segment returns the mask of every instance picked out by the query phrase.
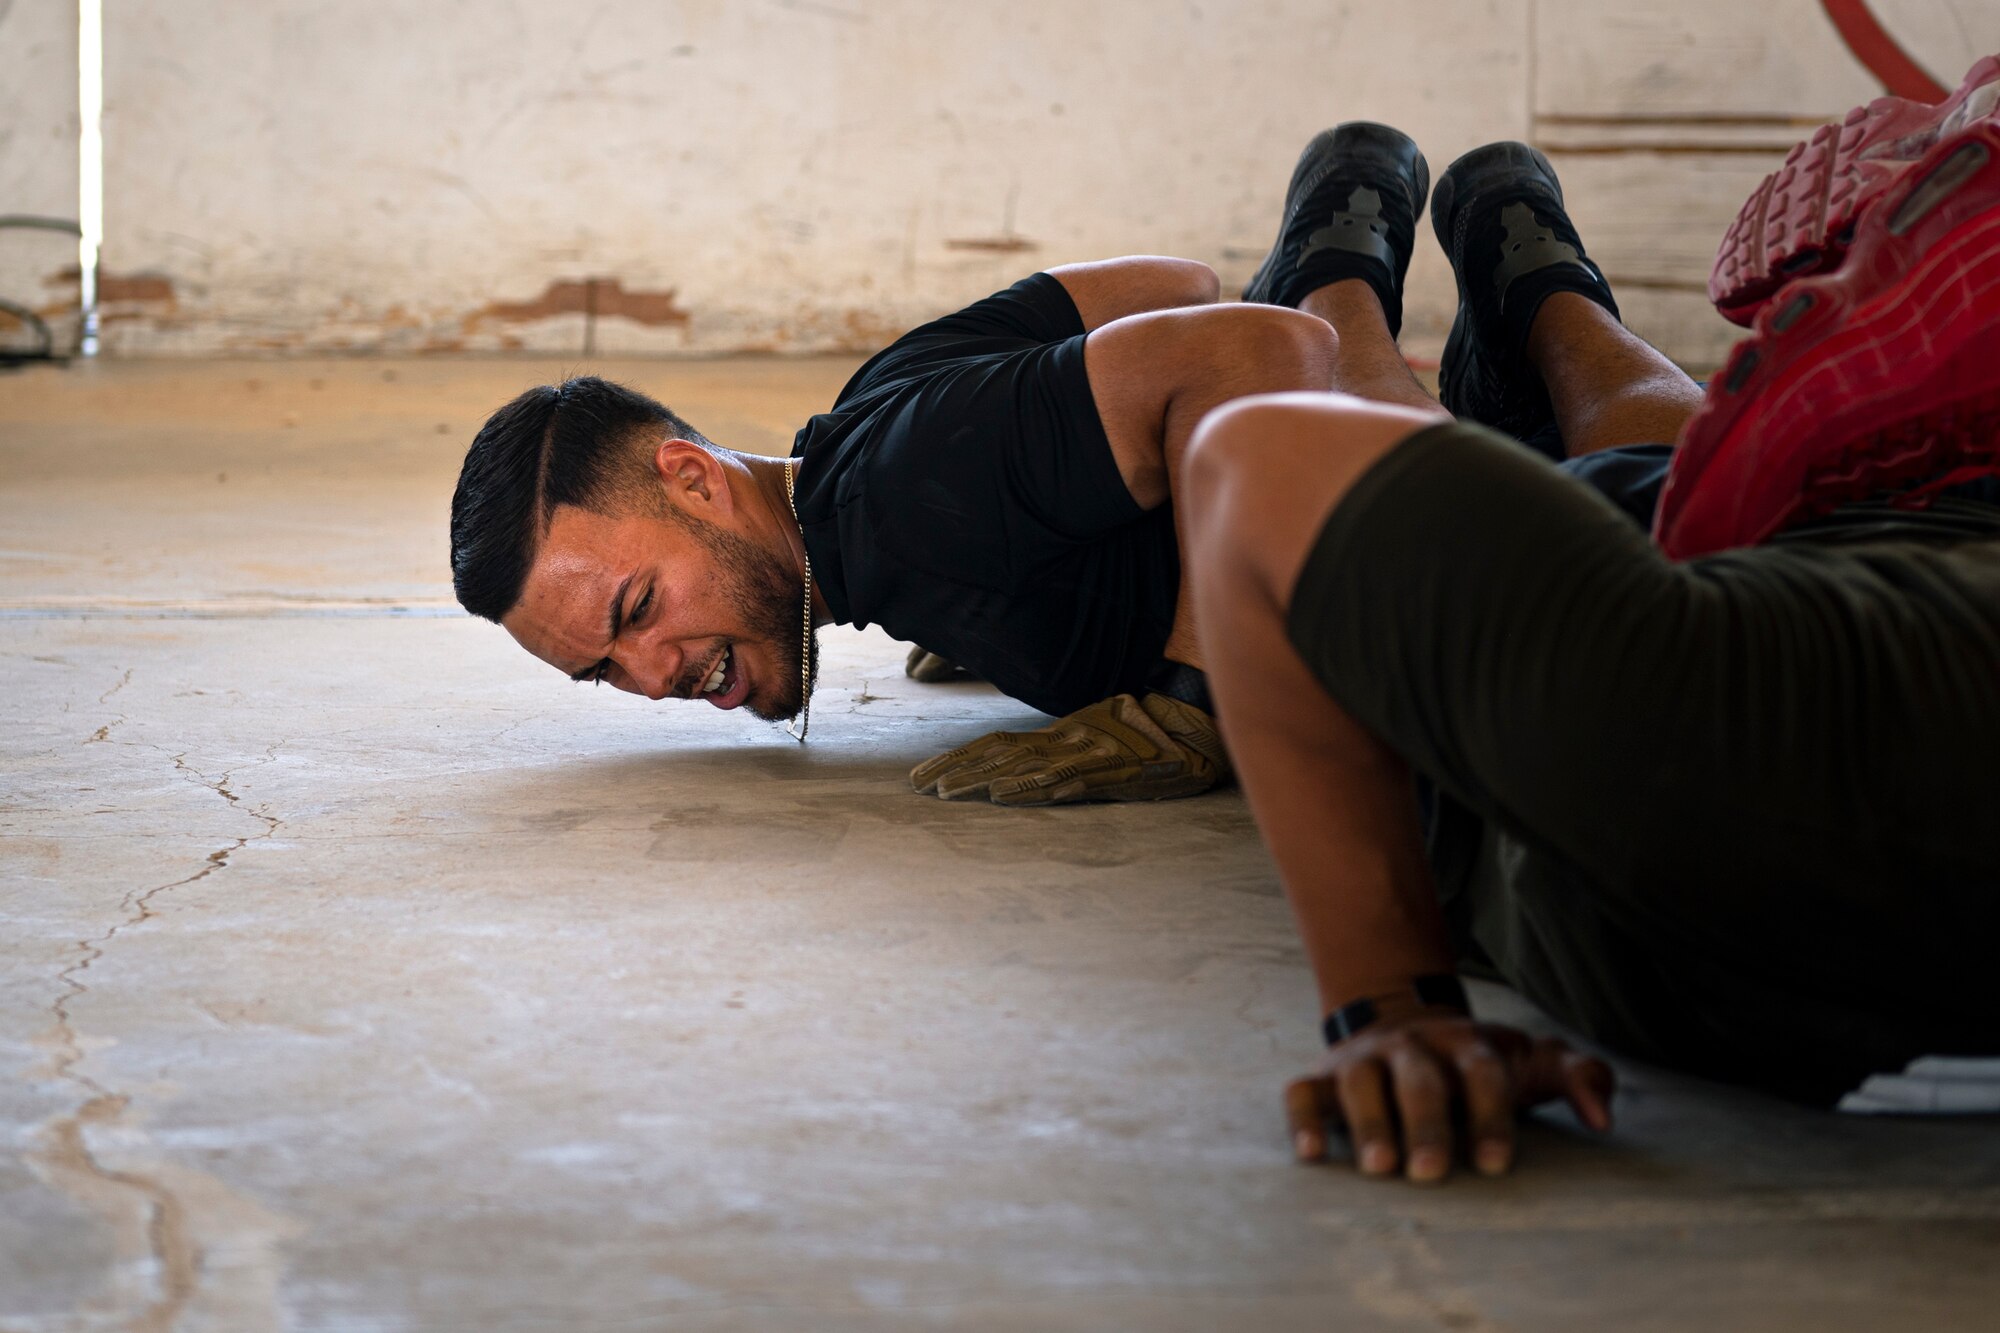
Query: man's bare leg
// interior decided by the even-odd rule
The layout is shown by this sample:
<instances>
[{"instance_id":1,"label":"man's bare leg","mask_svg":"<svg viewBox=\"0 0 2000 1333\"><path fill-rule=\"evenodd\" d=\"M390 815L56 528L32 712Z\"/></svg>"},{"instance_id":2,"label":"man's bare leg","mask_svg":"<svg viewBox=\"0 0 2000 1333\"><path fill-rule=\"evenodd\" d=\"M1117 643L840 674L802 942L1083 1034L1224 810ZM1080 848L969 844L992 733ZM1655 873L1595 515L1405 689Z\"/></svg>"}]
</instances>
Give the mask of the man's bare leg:
<instances>
[{"instance_id":1,"label":"man's bare leg","mask_svg":"<svg viewBox=\"0 0 2000 1333\"><path fill-rule=\"evenodd\" d=\"M1333 389L1365 399L1416 408L1442 417L1446 413L1413 374L1389 330L1380 299L1367 281L1350 279L1316 289L1303 300L1299 308L1328 322L1339 337L1333 368Z\"/></svg>"},{"instance_id":2,"label":"man's bare leg","mask_svg":"<svg viewBox=\"0 0 2000 1333\"><path fill-rule=\"evenodd\" d=\"M1601 305L1575 293L1560 291L1549 296L1535 316L1526 348L1528 359L1546 384L1567 453L1573 458L1619 446L1646 443L1672 443L1703 400L1703 390L1676 365L1636 335Z\"/></svg>"},{"instance_id":3,"label":"man's bare leg","mask_svg":"<svg viewBox=\"0 0 2000 1333\"><path fill-rule=\"evenodd\" d=\"M1136 502L1148 510L1167 501L1180 490L1183 458L1197 425L1212 409L1242 396L1291 390L1324 389L1335 382L1337 340L1324 321L1290 310L1253 304L1232 304L1138 315L1093 330L1086 345L1086 365L1099 413L1121 473ZM1206 667L1195 626L1189 581L1183 578L1171 633L1162 652L1167 659L1199 668ZM1184 515L1175 507L1177 533L1185 550Z\"/></svg>"},{"instance_id":4,"label":"man's bare leg","mask_svg":"<svg viewBox=\"0 0 2000 1333\"><path fill-rule=\"evenodd\" d=\"M1329 388L1362 399L1410 409L1440 420L1449 415L1415 378L1388 327L1380 298L1366 281L1351 278L1314 290L1299 309L1334 330L1331 340L1311 321L1272 307L1245 305L1135 319L1131 331L1113 325L1093 335L1088 350L1094 390L1116 454L1145 456L1146 444L1133 437L1156 429L1169 480L1178 482L1182 458L1198 421L1215 406L1252 394ZM1184 578L1173 630L1163 653L1169 660L1205 667L1195 623L1190 580ZM1133 490L1142 503L1157 496L1143 482ZM1190 329L1207 344L1199 349L1186 346ZM1165 409L1153 425L1163 384ZM1177 512L1184 550L1187 533Z\"/></svg>"}]
</instances>

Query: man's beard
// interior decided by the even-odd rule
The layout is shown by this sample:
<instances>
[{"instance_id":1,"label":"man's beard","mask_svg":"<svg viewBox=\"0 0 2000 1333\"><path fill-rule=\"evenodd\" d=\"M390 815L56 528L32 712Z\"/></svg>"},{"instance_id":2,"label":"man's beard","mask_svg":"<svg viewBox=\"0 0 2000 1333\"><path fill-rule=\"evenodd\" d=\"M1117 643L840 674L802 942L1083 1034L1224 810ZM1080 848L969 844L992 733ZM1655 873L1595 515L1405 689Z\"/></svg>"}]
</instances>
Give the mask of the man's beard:
<instances>
[{"instance_id":1,"label":"man's beard","mask_svg":"<svg viewBox=\"0 0 2000 1333\"><path fill-rule=\"evenodd\" d=\"M811 670L802 673L802 655L806 650L803 584L775 554L738 534L697 519L683 518L682 522L714 557L721 594L738 608L751 635L770 644L776 652L778 672L775 697L763 704L746 700L746 706L758 717L775 722L795 718L805 705L807 676L817 677L818 647L816 629L811 636ZM680 518L678 509L668 511Z\"/></svg>"}]
</instances>

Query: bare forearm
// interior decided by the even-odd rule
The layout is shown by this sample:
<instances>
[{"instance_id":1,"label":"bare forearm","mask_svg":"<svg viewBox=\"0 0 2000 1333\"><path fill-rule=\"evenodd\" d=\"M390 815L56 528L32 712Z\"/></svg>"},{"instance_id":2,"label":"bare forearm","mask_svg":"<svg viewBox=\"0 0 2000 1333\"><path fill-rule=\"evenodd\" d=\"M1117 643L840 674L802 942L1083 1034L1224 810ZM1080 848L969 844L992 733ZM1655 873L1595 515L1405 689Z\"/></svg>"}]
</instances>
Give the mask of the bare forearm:
<instances>
[{"instance_id":1,"label":"bare forearm","mask_svg":"<svg viewBox=\"0 0 2000 1333\"><path fill-rule=\"evenodd\" d=\"M1260 828L1273 851L1326 1007L1403 989L1413 977L1454 970L1452 952L1421 839L1411 772L1403 760L1340 705L1290 638L1287 603L1340 493L1378 457L1430 419L1422 413L1303 393L1226 408L1199 431L1186 468L1189 565L1202 639L1212 647L1206 667L1229 751Z\"/></svg>"},{"instance_id":2,"label":"bare forearm","mask_svg":"<svg viewBox=\"0 0 2000 1333\"><path fill-rule=\"evenodd\" d=\"M1297 808L1269 817L1260 814L1259 823L1273 847L1326 1013L1359 997L1390 995L1405 989L1414 977L1452 972L1455 967L1436 893L1419 845L1393 822L1368 826L1357 817L1371 803L1363 799L1341 811L1349 818L1327 820L1324 808L1319 812L1326 826L1315 834L1311 825L1283 822L1307 817ZM1279 848L1290 832L1291 846Z\"/></svg>"},{"instance_id":3,"label":"bare forearm","mask_svg":"<svg viewBox=\"0 0 2000 1333\"><path fill-rule=\"evenodd\" d=\"M1326 1011L1362 996L1394 993L1416 976L1453 971L1454 964L1440 907L1417 828L1414 794L1408 767L1337 707L1298 657L1275 614L1263 621L1268 637L1255 635L1245 644L1236 628L1231 653L1214 655L1208 669L1222 703L1227 739L1260 829L1274 854Z\"/></svg>"},{"instance_id":4,"label":"bare forearm","mask_svg":"<svg viewBox=\"0 0 2000 1333\"><path fill-rule=\"evenodd\" d=\"M1403 1163L1414 1180L1439 1180L1451 1167L1460 1113L1480 1171L1504 1171L1512 1155L1514 1112L1557 1096L1567 1097L1587 1124L1608 1127L1611 1071L1601 1062L1426 1002L1408 990L1414 978L1453 971L1455 957L1422 847L1409 766L1344 707L1291 638L1291 603L1330 519L1369 467L1432 420L1431 413L1333 395L1291 394L1237 403L1216 412L1197 432L1185 462L1188 561L1203 638L1216 648L1207 670L1229 754L1277 862L1327 1014L1363 997L1390 997L1367 1024L1333 1043L1322 1071L1287 1088L1287 1113L1300 1159L1322 1160L1335 1125L1350 1134L1358 1166L1381 1175ZM1340 633L1378 632L1348 616Z\"/></svg>"}]
</instances>

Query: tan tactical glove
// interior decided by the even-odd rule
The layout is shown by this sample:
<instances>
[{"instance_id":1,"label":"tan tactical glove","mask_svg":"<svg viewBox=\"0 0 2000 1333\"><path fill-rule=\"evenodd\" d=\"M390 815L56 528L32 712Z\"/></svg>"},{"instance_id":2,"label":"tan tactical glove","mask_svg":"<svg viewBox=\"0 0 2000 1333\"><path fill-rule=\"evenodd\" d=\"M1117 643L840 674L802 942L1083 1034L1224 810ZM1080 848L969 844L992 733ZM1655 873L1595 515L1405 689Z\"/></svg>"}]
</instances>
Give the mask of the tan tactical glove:
<instances>
[{"instance_id":1,"label":"tan tactical glove","mask_svg":"<svg viewBox=\"0 0 2000 1333\"><path fill-rule=\"evenodd\" d=\"M913 789L949 800L988 799L1000 805L1045 805L1089 801L1161 800L1196 795L1228 779L1231 770L1213 719L1197 708L1165 694L1149 693L1142 699L1129 694L1118 695L1078 711L1042 730L1026 733L995 733L921 764L911 774Z\"/></svg>"},{"instance_id":2,"label":"tan tactical glove","mask_svg":"<svg viewBox=\"0 0 2000 1333\"><path fill-rule=\"evenodd\" d=\"M940 683L958 680L978 680L976 673L942 656L918 646L912 648L906 660L906 676L922 683Z\"/></svg>"}]
</instances>

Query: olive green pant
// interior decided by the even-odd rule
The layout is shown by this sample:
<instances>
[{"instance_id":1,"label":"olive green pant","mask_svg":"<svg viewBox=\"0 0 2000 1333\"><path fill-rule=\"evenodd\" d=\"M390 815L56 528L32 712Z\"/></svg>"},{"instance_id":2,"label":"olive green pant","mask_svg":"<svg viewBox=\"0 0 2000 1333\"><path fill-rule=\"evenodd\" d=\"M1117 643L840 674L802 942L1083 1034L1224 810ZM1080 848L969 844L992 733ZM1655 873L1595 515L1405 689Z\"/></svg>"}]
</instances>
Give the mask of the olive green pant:
<instances>
[{"instance_id":1,"label":"olive green pant","mask_svg":"<svg viewBox=\"0 0 2000 1333\"><path fill-rule=\"evenodd\" d=\"M1437 788L1430 856L1461 951L1588 1036L1642 1057L1814 1101L1831 1101L1870 1074L1926 1053L2000 1052L2000 1003L1990 979L2000 899L2000 541L1786 543L1671 564L1627 515L1520 445L1473 425L1449 424L1422 431L1383 457L1335 507L1296 585L1289 613L1290 637L1332 697Z\"/></svg>"}]
</instances>

